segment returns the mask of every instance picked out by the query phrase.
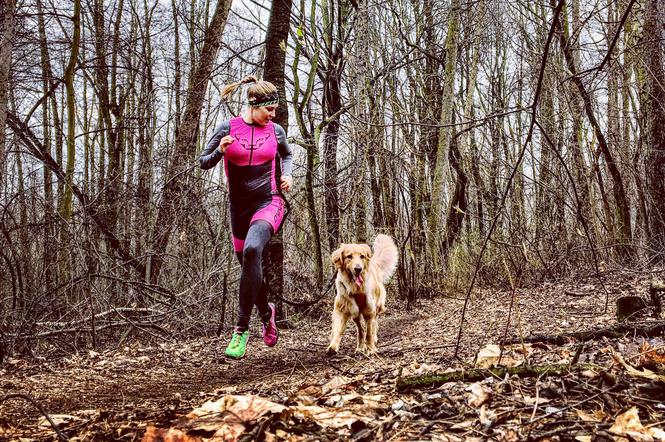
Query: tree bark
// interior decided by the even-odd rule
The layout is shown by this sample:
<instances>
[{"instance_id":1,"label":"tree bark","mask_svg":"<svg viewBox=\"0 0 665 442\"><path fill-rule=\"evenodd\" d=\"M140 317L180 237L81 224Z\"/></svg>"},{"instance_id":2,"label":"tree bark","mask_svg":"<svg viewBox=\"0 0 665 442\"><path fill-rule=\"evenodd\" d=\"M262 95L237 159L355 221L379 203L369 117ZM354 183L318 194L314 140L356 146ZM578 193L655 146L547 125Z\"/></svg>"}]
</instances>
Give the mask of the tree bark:
<instances>
[{"instance_id":1,"label":"tree bark","mask_svg":"<svg viewBox=\"0 0 665 442\"><path fill-rule=\"evenodd\" d=\"M652 256L656 257L661 261L665 260L665 72L663 66L664 59L663 52L664 48L663 41L665 22L665 5L659 0L649 0L647 4L644 32L645 38L645 58L647 65L646 82L648 98L646 121L647 121L647 147L649 151L647 158L647 184L651 199L649 218L651 237L650 243Z\"/></svg>"},{"instance_id":2,"label":"tree bark","mask_svg":"<svg viewBox=\"0 0 665 442\"><path fill-rule=\"evenodd\" d=\"M277 88L282 106L278 106L274 122L281 125L288 134L288 109L285 90L285 60L286 54L285 50L289 31L292 0L281 0L273 2L265 42L264 79L273 83ZM274 235L266 249L266 258L264 262L264 271L265 279L274 293L278 294L278 299L274 300L277 306L277 315L279 319L285 319L281 298L283 298L284 261L284 247L282 229ZM281 162L278 156L275 160L277 170L276 177L277 185L279 186L281 174Z\"/></svg>"},{"instance_id":3,"label":"tree bark","mask_svg":"<svg viewBox=\"0 0 665 442\"><path fill-rule=\"evenodd\" d=\"M338 173L337 162L337 147L339 136L340 123L338 119L331 121L324 133L323 149L324 165L324 200L327 240L329 250L334 250L340 242L339 231L340 216L339 211ZM326 97L325 101L327 105L326 114L333 115L341 109L341 93L339 87L339 76L331 73L328 85L324 85L324 93L326 93Z\"/></svg>"},{"instance_id":4,"label":"tree bark","mask_svg":"<svg viewBox=\"0 0 665 442\"><path fill-rule=\"evenodd\" d=\"M15 21L16 5L15 0L0 0L0 192L4 193L6 184L7 162L6 130L8 110L10 82L12 62L12 48L15 31Z\"/></svg>"},{"instance_id":5,"label":"tree bark","mask_svg":"<svg viewBox=\"0 0 665 442\"><path fill-rule=\"evenodd\" d=\"M368 0L359 0L353 3L356 9L356 16L355 31L356 37L350 60L349 79L350 85L358 99L357 103L353 110L354 118L352 125L353 143L353 160L354 175L352 183L354 187L351 205L353 209L352 226L355 236L353 242L364 243L368 242L368 204L367 191L371 180L369 176L369 153L370 147L369 124L369 107L368 96L370 92L368 82L369 45L368 38L369 7Z\"/></svg>"},{"instance_id":6,"label":"tree bark","mask_svg":"<svg viewBox=\"0 0 665 442\"><path fill-rule=\"evenodd\" d=\"M62 201L60 205L60 214L65 219L71 218L73 207L73 181L75 161L75 131L76 121L75 100L74 77L81 39L81 5L80 0L74 0L73 23L73 35L69 61L64 74L67 101L67 150L66 179L66 185Z\"/></svg>"},{"instance_id":7,"label":"tree bark","mask_svg":"<svg viewBox=\"0 0 665 442\"><path fill-rule=\"evenodd\" d=\"M435 269L441 262L439 258L439 247L441 235L439 231L443 205L443 196L446 173L446 168L452 136L453 128L449 127L453 119L454 105L454 92L455 74L457 62L457 43L461 10L460 0L453 0L450 7L450 17L448 21L448 29L445 43L446 59L441 100L442 104L440 117L438 122L440 126L436 151L436 160L434 170L434 178L432 186L431 209L428 220L429 240L429 254L433 259Z\"/></svg>"}]
</instances>

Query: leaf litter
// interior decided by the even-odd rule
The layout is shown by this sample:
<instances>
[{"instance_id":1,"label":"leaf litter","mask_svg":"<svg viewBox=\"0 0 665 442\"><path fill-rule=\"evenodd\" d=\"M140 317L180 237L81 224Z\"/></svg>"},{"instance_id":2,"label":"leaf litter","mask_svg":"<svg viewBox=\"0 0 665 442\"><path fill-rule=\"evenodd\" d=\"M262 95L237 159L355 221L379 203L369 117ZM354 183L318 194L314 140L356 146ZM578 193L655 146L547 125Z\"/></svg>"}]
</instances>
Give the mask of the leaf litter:
<instances>
[{"instance_id":1,"label":"leaf litter","mask_svg":"<svg viewBox=\"0 0 665 442\"><path fill-rule=\"evenodd\" d=\"M370 357L354 354L355 331L347 330L341 354L332 359L324 355L328 332L327 318L303 320L293 329L283 331L277 348L250 347L250 356L241 361L229 361L220 356L226 339L208 338L174 344L130 345L117 349L87 351L61 359L29 360L15 357L0 366L2 394L29 393L49 412L53 421L70 440L182 441L419 440L448 441L499 440L571 440L654 441L665 440L665 341L662 336L629 335L580 342L572 339L561 345L539 342L500 345L508 328L513 337L591 330L615 323L614 311L600 312L604 297L590 279L582 282L571 280L518 291L514 314L507 329L510 292L485 289L472 299L457 359L452 356L462 302L446 299L422 300L411 312L393 305L379 323L379 355ZM56 434L43 416L28 404L16 399L0 402L0 440L57 440ZM474 381L457 380L404 390L397 387L401 379L451 374L488 369L486 376ZM618 274L607 276L605 283L613 297L620 297L628 279L632 290L646 290L646 276ZM519 375L521 369L568 364L568 368L556 374ZM570 298L565 291L590 293Z\"/></svg>"}]
</instances>

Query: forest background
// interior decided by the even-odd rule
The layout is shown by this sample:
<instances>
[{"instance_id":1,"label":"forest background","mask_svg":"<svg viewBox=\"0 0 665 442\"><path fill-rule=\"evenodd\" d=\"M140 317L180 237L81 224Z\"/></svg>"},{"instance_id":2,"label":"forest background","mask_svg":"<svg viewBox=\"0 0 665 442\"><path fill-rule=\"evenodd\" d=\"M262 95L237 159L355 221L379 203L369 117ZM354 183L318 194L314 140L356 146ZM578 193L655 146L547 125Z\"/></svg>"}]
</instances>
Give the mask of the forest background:
<instances>
[{"instance_id":1,"label":"forest background","mask_svg":"<svg viewBox=\"0 0 665 442\"><path fill-rule=\"evenodd\" d=\"M576 273L596 273L609 267L650 268L665 257L665 6L658 0L443 1L424 0L221 1L78 0L61 2L1 0L0 15L0 355L76 351L139 338L149 340L219 334L233 323L239 270L230 245L228 198L222 171L201 172L197 158L216 124L241 112L245 98L240 92L224 103L219 97L222 86L252 73L277 83L283 98L277 120L286 127L294 153L294 190L288 194L290 212L283 230L269 251L271 289L297 306L282 306L282 317L306 314L325 291L332 268L326 256L341 242L371 242L376 233L389 233L399 245L401 262L391 293L409 305L425 297L469 295L475 286L526 286Z\"/></svg>"}]
</instances>

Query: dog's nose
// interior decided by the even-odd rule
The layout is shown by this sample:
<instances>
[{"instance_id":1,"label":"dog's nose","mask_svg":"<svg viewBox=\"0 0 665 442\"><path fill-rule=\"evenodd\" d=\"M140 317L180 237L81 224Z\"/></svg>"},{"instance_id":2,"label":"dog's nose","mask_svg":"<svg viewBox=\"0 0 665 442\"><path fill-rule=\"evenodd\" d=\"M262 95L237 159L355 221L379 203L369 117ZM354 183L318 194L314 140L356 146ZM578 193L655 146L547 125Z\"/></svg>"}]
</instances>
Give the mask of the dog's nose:
<instances>
[{"instance_id":1,"label":"dog's nose","mask_svg":"<svg viewBox=\"0 0 665 442\"><path fill-rule=\"evenodd\" d=\"M362 270L362 267L360 266L355 266L354 269L354 273L355 271L356 275L360 274Z\"/></svg>"}]
</instances>

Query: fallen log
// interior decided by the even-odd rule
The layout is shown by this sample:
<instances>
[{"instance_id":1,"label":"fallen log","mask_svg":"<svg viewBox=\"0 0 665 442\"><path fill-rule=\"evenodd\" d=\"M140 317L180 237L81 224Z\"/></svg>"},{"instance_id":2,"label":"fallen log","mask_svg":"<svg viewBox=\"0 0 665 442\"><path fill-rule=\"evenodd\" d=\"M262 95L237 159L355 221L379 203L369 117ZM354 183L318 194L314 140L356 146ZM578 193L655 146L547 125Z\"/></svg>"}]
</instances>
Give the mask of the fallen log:
<instances>
[{"instance_id":1,"label":"fallen log","mask_svg":"<svg viewBox=\"0 0 665 442\"><path fill-rule=\"evenodd\" d=\"M560 345L573 341L586 341L596 339L603 337L614 338L620 338L628 334L634 334L651 337L659 334L665 332L665 321L649 321L645 322L624 323L605 328L588 330L589 331L565 333L556 335L534 335L526 337L522 339L518 337L501 340L499 344L504 345L539 342Z\"/></svg>"},{"instance_id":2,"label":"fallen log","mask_svg":"<svg viewBox=\"0 0 665 442\"><path fill-rule=\"evenodd\" d=\"M480 368L456 371L445 373L436 373L417 376L398 378L397 385L398 390L403 392L416 389L431 388L439 386L449 382L473 382L480 381L489 377L494 377L502 379L507 375L511 376L516 375L522 378L533 377L562 376L568 374L572 371L597 370L603 370L603 368L592 364L579 364L575 365L565 364L551 364L553 365L535 366L526 365L515 367L506 367Z\"/></svg>"}]
</instances>

